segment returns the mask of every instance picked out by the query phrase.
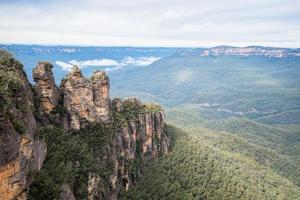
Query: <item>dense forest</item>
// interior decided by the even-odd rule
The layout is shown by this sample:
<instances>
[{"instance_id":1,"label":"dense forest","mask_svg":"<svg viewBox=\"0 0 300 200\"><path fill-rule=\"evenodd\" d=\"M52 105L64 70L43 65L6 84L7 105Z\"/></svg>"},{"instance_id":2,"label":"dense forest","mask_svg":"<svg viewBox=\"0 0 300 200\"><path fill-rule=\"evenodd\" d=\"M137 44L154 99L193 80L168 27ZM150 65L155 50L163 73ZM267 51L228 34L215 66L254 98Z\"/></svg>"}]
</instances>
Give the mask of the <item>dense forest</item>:
<instances>
[{"instance_id":1,"label":"dense forest","mask_svg":"<svg viewBox=\"0 0 300 200\"><path fill-rule=\"evenodd\" d=\"M76 199L87 199L90 172L97 172L102 180L108 180L114 168L110 162L101 162L101 155L109 154L106 147L122 134L121 148L126 151L131 148L137 157L133 162L124 159L124 155L116 154L121 167L129 169L127 179L123 179L126 175L119 176L119 185L125 189L121 193L121 199L262 199L274 199L291 200L300 199L300 146L299 103L300 96L299 79L299 58L287 57L282 58L217 56L201 57L194 54L174 55L159 60L147 67L122 69L110 72L112 91L112 96L139 96L145 101L161 103L164 109L156 104L136 104L129 101L125 102L121 112L116 112L117 108L112 106L112 116L110 123L90 124L79 130L67 131L57 122L56 115L65 115L66 111L61 104L52 111L46 120L35 110L34 114L39 127L35 137L47 143L47 156L41 171L34 175L34 180L28 191L28 199L56 199L60 197L63 185L67 184L71 188ZM167 123L163 131L171 139L171 151L155 160L146 162L141 156L141 142L134 144L128 138L133 137L134 130L142 130L138 128L139 114L156 113L164 110ZM18 92L19 84L13 84L15 78L11 78L10 91L5 89L8 76L1 73L2 96L7 96L8 92ZM15 62L18 69L23 67L17 60L4 59L0 64L4 66ZM24 127L10 116L13 126L19 132L24 132ZM99 184L99 188L104 188L110 184L104 181ZM34 107L38 107L38 99L35 99ZM160 143L153 138L153 145ZM3 67L3 73L8 71ZM129 181L132 185L127 188ZM10 53L5 56L11 57Z\"/></svg>"},{"instance_id":2,"label":"dense forest","mask_svg":"<svg viewBox=\"0 0 300 200\"><path fill-rule=\"evenodd\" d=\"M154 162L149 163L146 168L145 174L139 179L135 187L123 194L123 199L217 199L294 199L298 199L300 194L300 188L289 180L278 175L270 168L261 165L250 156L246 156L237 151L244 151L238 145L240 142L238 137L232 137L229 135L221 140L215 140L220 136L209 130L199 130L195 132L191 130L187 132L169 125L166 130L172 137L173 144L171 153ZM216 137L214 142L210 141L212 136Z\"/></svg>"}]
</instances>

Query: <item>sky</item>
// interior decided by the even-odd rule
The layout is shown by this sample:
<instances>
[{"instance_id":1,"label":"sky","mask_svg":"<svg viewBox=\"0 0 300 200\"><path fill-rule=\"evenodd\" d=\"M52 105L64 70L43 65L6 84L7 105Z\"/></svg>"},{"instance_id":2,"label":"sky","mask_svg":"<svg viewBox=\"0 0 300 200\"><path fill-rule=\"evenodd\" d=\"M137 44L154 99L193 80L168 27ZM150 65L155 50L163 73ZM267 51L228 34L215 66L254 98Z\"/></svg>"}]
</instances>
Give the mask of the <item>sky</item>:
<instances>
[{"instance_id":1,"label":"sky","mask_svg":"<svg viewBox=\"0 0 300 200\"><path fill-rule=\"evenodd\" d=\"M220 45L244 46L255 45L300 48L300 0L168 0L58 0L0 0L0 43L9 44L13 43L54 45L58 44L73 45L116 46L153 46L176 47L210 47Z\"/></svg>"}]
</instances>

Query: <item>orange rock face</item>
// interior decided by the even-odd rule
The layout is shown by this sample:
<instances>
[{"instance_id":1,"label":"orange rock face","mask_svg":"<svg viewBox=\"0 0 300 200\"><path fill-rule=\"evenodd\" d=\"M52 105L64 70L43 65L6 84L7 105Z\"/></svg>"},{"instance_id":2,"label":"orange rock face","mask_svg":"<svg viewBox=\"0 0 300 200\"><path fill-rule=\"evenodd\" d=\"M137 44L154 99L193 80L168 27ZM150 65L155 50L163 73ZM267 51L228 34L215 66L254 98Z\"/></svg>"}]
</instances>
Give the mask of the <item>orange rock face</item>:
<instances>
[{"instance_id":1,"label":"orange rock face","mask_svg":"<svg viewBox=\"0 0 300 200\"><path fill-rule=\"evenodd\" d=\"M32 180L32 177L28 176L29 171L30 172L34 173L40 170L46 155L46 146L44 142L38 141L31 141L22 137L19 149L19 153L17 157L13 160L8 162L0 167L0 199L10 200L15 198L20 199L26 199L26 193L24 193L24 189L26 189L30 184ZM24 164L25 161L29 164Z\"/></svg>"},{"instance_id":2,"label":"orange rock face","mask_svg":"<svg viewBox=\"0 0 300 200\"><path fill-rule=\"evenodd\" d=\"M0 181L1 179L0 186L0 199L12 199L19 195L23 190L25 186L25 182L23 181L19 181L18 179L18 175L19 177L21 172L20 161L16 160L6 164L0 168Z\"/></svg>"}]
</instances>

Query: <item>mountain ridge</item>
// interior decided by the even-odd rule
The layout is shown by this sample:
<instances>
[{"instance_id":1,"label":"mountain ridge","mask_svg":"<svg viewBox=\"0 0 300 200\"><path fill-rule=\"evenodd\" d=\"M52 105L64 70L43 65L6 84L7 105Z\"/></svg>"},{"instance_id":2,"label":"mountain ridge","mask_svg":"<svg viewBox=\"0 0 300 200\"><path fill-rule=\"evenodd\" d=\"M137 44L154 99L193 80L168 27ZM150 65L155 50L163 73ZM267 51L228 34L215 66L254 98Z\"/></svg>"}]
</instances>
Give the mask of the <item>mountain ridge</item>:
<instances>
[{"instance_id":1,"label":"mountain ridge","mask_svg":"<svg viewBox=\"0 0 300 200\"><path fill-rule=\"evenodd\" d=\"M300 49L298 48L286 48L272 47L256 46L252 46L240 47L232 46L220 45L222 46L218 46L209 48L198 48L185 52L179 52L178 55L189 55L210 56L223 56L221 55L230 56L239 56L243 57L254 56L277 57L275 58L290 57L300 57Z\"/></svg>"}]
</instances>

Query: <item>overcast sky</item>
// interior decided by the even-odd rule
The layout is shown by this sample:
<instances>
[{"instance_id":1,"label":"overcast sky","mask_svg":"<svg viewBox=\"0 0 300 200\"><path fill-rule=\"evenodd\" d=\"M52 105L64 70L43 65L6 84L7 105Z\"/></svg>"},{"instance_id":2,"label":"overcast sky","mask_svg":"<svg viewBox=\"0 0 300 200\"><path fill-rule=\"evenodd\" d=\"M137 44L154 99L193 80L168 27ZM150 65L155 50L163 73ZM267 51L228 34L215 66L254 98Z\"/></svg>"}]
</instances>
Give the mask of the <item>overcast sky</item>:
<instances>
[{"instance_id":1,"label":"overcast sky","mask_svg":"<svg viewBox=\"0 0 300 200\"><path fill-rule=\"evenodd\" d=\"M300 47L300 0L71 0L0 0L0 43L60 44L120 46L181 46L204 47L220 45L232 45L239 46L256 45L290 47Z\"/></svg>"}]
</instances>

